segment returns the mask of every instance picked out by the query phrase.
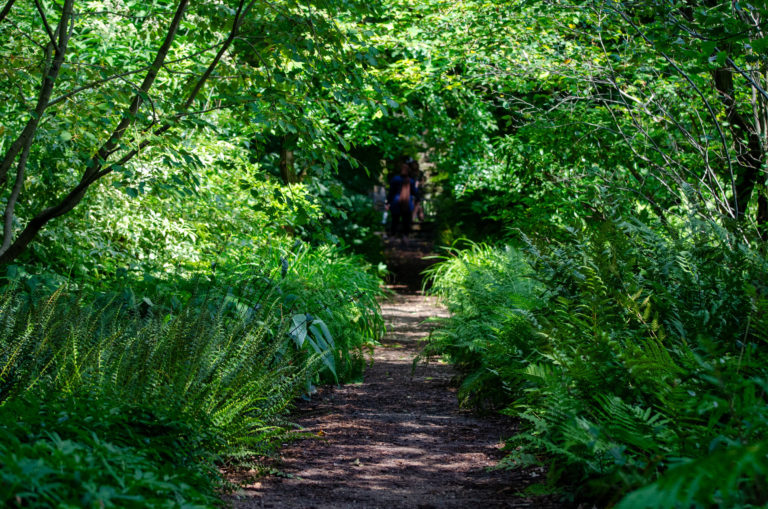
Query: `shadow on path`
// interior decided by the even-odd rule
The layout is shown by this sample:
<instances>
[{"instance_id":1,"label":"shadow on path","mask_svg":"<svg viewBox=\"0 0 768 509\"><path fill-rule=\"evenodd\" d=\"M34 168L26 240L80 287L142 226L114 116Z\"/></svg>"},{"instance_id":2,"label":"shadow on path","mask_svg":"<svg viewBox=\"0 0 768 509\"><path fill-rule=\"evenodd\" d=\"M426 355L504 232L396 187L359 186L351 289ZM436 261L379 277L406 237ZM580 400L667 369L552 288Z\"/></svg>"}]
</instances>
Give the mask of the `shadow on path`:
<instances>
[{"instance_id":1,"label":"shadow on path","mask_svg":"<svg viewBox=\"0 0 768 509\"><path fill-rule=\"evenodd\" d=\"M282 460L277 466L286 476L265 478L245 487L231 501L236 508L437 508L544 507L543 500L533 500L516 495L528 485L541 480L541 472L488 471L501 459L502 438L514 433L514 421L498 417L480 419L458 408L455 391L449 383L455 374L451 367L436 361L413 368L413 360L418 350L418 341L429 335L430 325L424 320L447 315L433 300L415 291L414 282L407 278L398 281L404 291L381 303L389 331L375 350L373 364L366 370L364 383L325 388L309 402L302 402L292 419L306 430L322 438L296 441L282 450Z\"/></svg>"}]
</instances>

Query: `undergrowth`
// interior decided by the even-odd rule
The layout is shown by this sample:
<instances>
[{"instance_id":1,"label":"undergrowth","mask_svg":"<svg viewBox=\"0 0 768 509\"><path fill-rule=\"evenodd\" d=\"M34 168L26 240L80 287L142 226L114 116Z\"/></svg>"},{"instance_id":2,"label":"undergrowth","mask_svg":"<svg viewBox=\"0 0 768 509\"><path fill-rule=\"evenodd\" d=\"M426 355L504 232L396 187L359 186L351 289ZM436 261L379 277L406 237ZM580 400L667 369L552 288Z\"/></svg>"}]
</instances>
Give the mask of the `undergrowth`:
<instances>
[{"instance_id":1,"label":"undergrowth","mask_svg":"<svg viewBox=\"0 0 768 509\"><path fill-rule=\"evenodd\" d=\"M441 299L450 312L450 317L442 321L442 327L434 331L421 356L446 355L464 374L459 390L459 398L463 404L481 408L492 408L513 399L519 392L522 378L517 372L518 367L532 355L536 347L535 320L530 311L538 305L537 284L531 277L532 270L521 253L509 247L494 249L487 245L469 243L465 249L460 249L460 244L448 250L441 263L432 266L425 274L433 283L430 291Z\"/></svg>"},{"instance_id":2,"label":"undergrowth","mask_svg":"<svg viewBox=\"0 0 768 509\"><path fill-rule=\"evenodd\" d=\"M504 467L517 468L535 464L549 465L548 489L618 507L750 507L768 503L768 454L765 438L768 428L768 365L765 350L768 309L768 264L756 248L712 223L690 218L671 236L640 222L613 218L587 228L562 230L561 241L523 237L523 249L474 245L463 251L456 250L432 271L433 291L443 299L453 314L432 337L427 352L446 354L464 370L462 394L467 403L490 395L511 414L523 418L525 430L509 440Z\"/></svg>"},{"instance_id":3,"label":"undergrowth","mask_svg":"<svg viewBox=\"0 0 768 509\"><path fill-rule=\"evenodd\" d=\"M177 411L174 407L127 404L114 397L83 394L43 398L28 394L5 404L0 416L0 502L5 506L40 507L197 507L219 505L217 491L224 487L215 464L219 459L215 452L226 446L209 423Z\"/></svg>"},{"instance_id":4,"label":"undergrowth","mask_svg":"<svg viewBox=\"0 0 768 509\"><path fill-rule=\"evenodd\" d=\"M125 288L100 293L77 291L63 286L52 293L31 294L22 283L9 284L0 295L0 464L3 479L0 499L7 504L23 506L197 506L215 504L223 484L216 466L271 454L286 438L291 426L284 417L294 398L312 392L314 383L355 379L362 370L365 352L384 329L375 298L379 294L378 279L367 271L359 258L346 256L332 248L295 245L293 249L270 249L259 254L259 263L237 265L172 287L176 291L165 294L166 285L158 283L155 292Z\"/></svg>"}]
</instances>

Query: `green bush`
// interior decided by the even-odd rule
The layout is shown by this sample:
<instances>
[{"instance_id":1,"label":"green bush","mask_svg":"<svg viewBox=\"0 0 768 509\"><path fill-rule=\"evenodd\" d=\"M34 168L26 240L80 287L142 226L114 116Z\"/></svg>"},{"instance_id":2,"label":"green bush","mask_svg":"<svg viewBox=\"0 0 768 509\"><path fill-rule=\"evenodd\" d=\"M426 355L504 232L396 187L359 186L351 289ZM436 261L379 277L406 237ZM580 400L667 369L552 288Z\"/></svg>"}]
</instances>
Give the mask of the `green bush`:
<instances>
[{"instance_id":1,"label":"green bush","mask_svg":"<svg viewBox=\"0 0 768 509\"><path fill-rule=\"evenodd\" d=\"M538 305L537 284L531 277L532 271L523 254L510 247L494 249L487 245L469 243L467 249L451 248L441 262L427 271L428 278L432 282L431 293L438 296L451 313L451 317L441 321L441 327L433 332L421 356L444 355L461 370L464 378L458 394L462 403L478 407L493 406L506 402L519 393L521 378L516 370L533 354L537 343L531 310Z\"/></svg>"},{"instance_id":2,"label":"green bush","mask_svg":"<svg viewBox=\"0 0 768 509\"><path fill-rule=\"evenodd\" d=\"M230 444L248 439L254 432L265 433L270 419L280 413L303 385L304 369L313 369L312 359L305 365L288 367L295 356L271 305L259 313L245 313L229 305L229 301L212 302L205 299L185 307L176 315L147 315L118 306L94 308L78 302L81 297L67 295L61 290L43 303L24 312L10 291L5 296L1 316L4 386L3 397L11 397L31 391L43 394L97 392L135 405L162 403L176 405L186 414L203 416L221 429Z\"/></svg>"},{"instance_id":3,"label":"green bush","mask_svg":"<svg viewBox=\"0 0 768 509\"><path fill-rule=\"evenodd\" d=\"M768 428L768 360L764 355L768 263L755 248L710 222L689 219L666 235L661 228L618 218L579 229L564 229L560 241L527 239L527 260L538 282L538 300L531 297L531 272L521 271L515 263L500 271L496 260L507 251L481 246L446 262L435 270L437 292L445 298L453 315L435 335L433 346L472 367L464 385L475 384L480 369L493 373L496 385L506 387L506 412L523 418L527 429L510 440L506 467L547 463L551 482L571 487L575 495L613 505L629 492L621 507L647 507L646 495L666 507L730 507L768 502L764 438ZM527 317L529 330L513 331L514 342L528 345L510 354L510 341L497 333L504 313ZM532 304L519 313L521 300ZM508 281L517 278L520 290Z\"/></svg>"},{"instance_id":4,"label":"green bush","mask_svg":"<svg viewBox=\"0 0 768 509\"><path fill-rule=\"evenodd\" d=\"M28 395L4 405L0 414L0 501L4 506L37 507L197 507L221 505L217 492L223 486L215 464L218 458L214 451L222 449L221 439L209 423L186 415L167 405L137 406L104 396L83 394L75 397L65 396L42 399Z\"/></svg>"},{"instance_id":5,"label":"green bush","mask_svg":"<svg viewBox=\"0 0 768 509\"><path fill-rule=\"evenodd\" d=\"M9 438L1 460L14 483L3 496L20 504L32 503L88 505L133 503L151 505L162 499L197 502L214 499L217 474L211 470L214 461L232 461L270 454L286 438L289 425L284 416L294 399L320 381L343 381L360 375L365 352L384 329L375 297L380 293L377 277L367 271L360 258L349 257L330 247L313 248L296 242L291 250L277 244L254 255L258 263L228 264L191 280L153 280L139 288L126 287L106 292L72 291L63 286L51 294L19 284L8 286L0 296L0 419ZM17 422L14 409L29 400L29 411ZM174 448L198 451L186 457L167 455ZM188 444L172 441L184 435L200 435ZM211 475L210 483L192 482L194 476ZM154 489L160 494L154 503L147 494ZM134 474L141 479L120 484ZM175 468L188 464L189 474ZM54 414L61 414L63 420L49 418Z\"/></svg>"}]
</instances>

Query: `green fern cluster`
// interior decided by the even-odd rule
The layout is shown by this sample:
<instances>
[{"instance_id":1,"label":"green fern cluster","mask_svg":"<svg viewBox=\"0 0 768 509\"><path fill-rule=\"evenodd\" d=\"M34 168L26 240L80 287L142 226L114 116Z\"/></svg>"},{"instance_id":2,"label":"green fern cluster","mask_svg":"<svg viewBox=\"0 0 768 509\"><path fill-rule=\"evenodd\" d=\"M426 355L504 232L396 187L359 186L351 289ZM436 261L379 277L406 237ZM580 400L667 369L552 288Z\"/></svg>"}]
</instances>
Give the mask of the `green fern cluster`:
<instances>
[{"instance_id":1,"label":"green fern cluster","mask_svg":"<svg viewBox=\"0 0 768 509\"><path fill-rule=\"evenodd\" d=\"M91 469L114 444L116 426L98 425L106 417L94 414L100 405L88 406L87 401L106 401L120 412L144 409L154 415L173 415L183 425L198 429L217 440L206 442L205 465L215 456L232 461L269 454L286 438L290 424L284 418L292 400L323 379L346 380L360 371L364 353L384 329L376 298L380 291L377 280L357 258L342 255L335 249L296 246L293 251L261 252L261 262L234 268L188 284L186 291L167 296L159 294L132 299L133 289L97 294L60 288L51 294L31 294L19 286L8 286L0 295L0 433L13 433L13 448L0 451L0 466L12 470L20 464L40 462L43 480L20 477L14 489L3 495L7 501L30 489L37 494L28 500L48 500L43 493L53 489L53 500L66 500L64 494L86 489L63 485L60 475L69 459L46 464L63 446L93 458L80 466ZM42 407L17 423L9 413L17 401L28 401L76 407L68 413L87 430L82 436L54 421L39 423ZM129 468L146 469L156 461L156 477L167 467L156 443L141 437L132 449L120 449ZM25 435L39 442L39 447L25 441ZM181 477L169 483L189 483ZM218 485L209 482L209 494ZM116 479L129 474L119 471ZM147 438L156 433L147 429Z\"/></svg>"},{"instance_id":2,"label":"green fern cluster","mask_svg":"<svg viewBox=\"0 0 768 509\"><path fill-rule=\"evenodd\" d=\"M89 307L61 289L38 306L21 311L13 291L5 292L1 309L0 328L6 332L0 340L1 368L4 400L29 392L43 395L70 394L105 395L131 404L152 406L162 403L176 408L185 415L204 418L222 432L230 444L234 445L270 428L273 419L282 414L286 406L303 386L303 370L316 368L316 359L310 359L306 366L291 365L298 355L284 331L288 324L281 324L274 302L258 314L232 314L225 304L219 304L214 312L210 312L205 299L196 306L188 306L176 315L151 315L143 317L120 306Z\"/></svg>"},{"instance_id":3,"label":"green fern cluster","mask_svg":"<svg viewBox=\"0 0 768 509\"><path fill-rule=\"evenodd\" d=\"M461 370L463 376L459 394L461 403L481 408L493 407L506 402L520 391L522 379L517 370L535 351L538 338L534 333L536 320L530 311L538 306L538 284L531 277L532 271L523 254L509 247L494 249L486 245L462 241L465 245L463 250L460 243L447 250L442 262L429 268L427 275L432 284L430 292L438 296L450 311L451 317L440 321L442 326L433 332L420 357L444 355Z\"/></svg>"},{"instance_id":4,"label":"green fern cluster","mask_svg":"<svg viewBox=\"0 0 768 509\"><path fill-rule=\"evenodd\" d=\"M217 468L217 452L223 444L215 429L202 419L191 419L170 406L138 406L112 398L94 395L40 397L29 393L4 404L0 417L0 504L4 507L206 507L222 505L217 492L224 487Z\"/></svg>"},{"instance_id":5,"label":"green fern cluster","mask_svg":"<svg viewBox=\"0 0 768 509\"><path fill-rule=\"evenodd\" d=\"M433 336L432 350L447 353L470 373L464 383L476 383L478 372L492 366L496 385L506 388L507 413L522 417L528 428L509 441L510 454L504 464L511 467L549 461L550 482L573 487L574 493L612 506L622 500L621 507L732 507L768 503L768 460L763 439L768 431L768 359L765 354L768 263L759 251L714 224L689 217L670 236L639 222L615 218L585 228L563 230L559 242L523 238L527 246L527 272L521 272L513 262L500 271L496 260L510 249L476 246L433 269L436 292L444 298L453 314ZM499 318L507 312L527 317L527 326L511 340L497 334ZM522 292L506 281L515 278L526 290ZM532 304L520 313L521 299ZM503 345L526 343L511 350Z\"/></svg>"},{"instance_id":6,"label":"green fern cluster","mask_svg":"<svg viewBox=\"0 0 768 509\"><path fill-rule=\"evenodd\" d=\"M338 248L328 245L313 247L301 243L288 250L270 252L272 267L286 267L285 276L274 271L273 278L280 278L280 291L284 309L309 315L308 327L311 339L320 337L331 338L328 351L333 355L324 362L326 368L323 381L353 380L361 377L365 364L365 355L372 353L372 347L384 332L384 321L381 315L378 300L382 293L378 278L369 270L360 270L367 265L359 255L340 255ZM312 321L319 326L321 334L312 334Z\"/></svg>"}]
</instances>

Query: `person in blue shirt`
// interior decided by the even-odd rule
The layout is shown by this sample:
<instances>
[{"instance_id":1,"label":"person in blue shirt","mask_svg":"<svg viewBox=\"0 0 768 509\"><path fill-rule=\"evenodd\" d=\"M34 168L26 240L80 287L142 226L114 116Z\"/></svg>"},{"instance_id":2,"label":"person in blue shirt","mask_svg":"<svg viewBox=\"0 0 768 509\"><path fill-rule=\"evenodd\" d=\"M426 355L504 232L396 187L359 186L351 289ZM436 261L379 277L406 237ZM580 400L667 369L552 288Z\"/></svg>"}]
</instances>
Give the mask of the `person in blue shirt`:
<instances>
[{"instance_id":1,"label":"person in blue shirt","mask_svg":"<svg viewBox=\"0 0 768 509\"><path fill-rule=\"evenodd\" d=\"M387 197L387 207L391 214L392 219L390 232L392 236L400 235L403 240L410 232L413 209L414 209L416 193L415 181L410 175L410 164L413 160L409 157L404 156L399 159L399 174L395 175L391 180L389 190Z\"/></svg>"}]
</instances>

